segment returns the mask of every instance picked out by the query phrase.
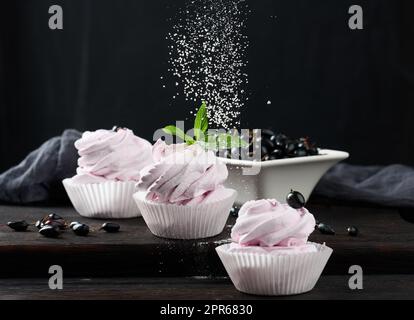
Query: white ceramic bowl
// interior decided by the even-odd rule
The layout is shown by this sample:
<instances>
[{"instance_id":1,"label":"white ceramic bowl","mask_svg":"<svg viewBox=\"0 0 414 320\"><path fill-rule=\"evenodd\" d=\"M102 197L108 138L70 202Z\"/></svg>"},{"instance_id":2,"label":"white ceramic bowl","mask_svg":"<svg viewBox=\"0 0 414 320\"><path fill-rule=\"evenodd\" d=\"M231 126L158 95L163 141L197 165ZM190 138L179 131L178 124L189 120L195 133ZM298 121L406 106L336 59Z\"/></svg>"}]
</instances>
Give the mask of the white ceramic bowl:
<instances>
[{"instance_id":1,"label":"white ceramic bowl","mask_svg":"<svg viewBox=\"0 0 414 320\"><path fill-rule=\"evenodd\" d=\"M334 150L320 149L320 155L260 162L219 158L227 165L229 172L229 176L226 183L227 187L237 190L238 194L236 201L236 205L241 205L250 200L263 199L276 199L284 203L287 195L291 189L299 191L308 199L315 186L323 175L333 166L337 163L349 157L348 153Z\"/></svg>"}]
</instances>

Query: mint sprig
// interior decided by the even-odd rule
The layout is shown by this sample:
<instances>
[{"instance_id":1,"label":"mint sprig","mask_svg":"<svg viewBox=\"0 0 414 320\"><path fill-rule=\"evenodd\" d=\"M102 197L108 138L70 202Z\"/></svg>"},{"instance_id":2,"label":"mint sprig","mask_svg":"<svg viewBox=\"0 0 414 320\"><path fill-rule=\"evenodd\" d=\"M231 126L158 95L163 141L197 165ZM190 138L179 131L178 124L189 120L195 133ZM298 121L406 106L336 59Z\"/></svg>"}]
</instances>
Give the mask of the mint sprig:
<instances>
[{"instance_id":1,"label":"mint sprig","mask_svg":"<svg viewBox=\"0 0 414 320\"><path fill-rule=\"evenodd\" d=\"M236 130L235 134L223 133L209 132L208 127L208 118L207 105L205 101L203 101L196 115L194 123L194 137L189 136L180 129L173 125L169 125L162 130L169 135L180 137L179 138L189 145L197 143L207 149L216 151L224 149L238 148L242 147L243 148L248 146L247 142L240 138Z\"/></svg>"},{"instance_id":2,"label":"mint sprig","mask_svg":"<svg viewBox=\"0 0 414 320\"><path fill-rule=\"evenodd\" d=\"M186 134L179 128L173 125L170 125L166 127L162 130L166 133L174 136L174 135L178 137L190 145L195 143L195 140L190 136Z\"/></svg>"},{"instance_id":3,"label":"mint sprig","mask_svg":"<svg viewBox=\"0 0 414 320\"><path fill-rule=\"evenodd\" d=\"M201 106L198 111L194 122L194 132L195 138L196 140L200 140L201 136L206 134L208 129L208 119L207 106L205 102L203 101Z\"/></svg>"}]
</instances>

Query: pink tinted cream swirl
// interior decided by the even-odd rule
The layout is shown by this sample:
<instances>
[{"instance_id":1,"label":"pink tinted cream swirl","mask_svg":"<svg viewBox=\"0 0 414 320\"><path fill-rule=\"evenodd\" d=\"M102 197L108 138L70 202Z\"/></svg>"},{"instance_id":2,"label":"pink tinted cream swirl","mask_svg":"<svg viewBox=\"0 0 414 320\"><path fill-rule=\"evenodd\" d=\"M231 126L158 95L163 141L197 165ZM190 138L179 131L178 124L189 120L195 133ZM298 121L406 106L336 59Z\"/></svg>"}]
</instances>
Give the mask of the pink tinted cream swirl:
<instances>
[{"instance_id":1,"label":"pink tinted cream swirl","mask_svg":"<svg viewBox=\"0 0 414 320\"><path fill-rule=\"evenodd\" d=\"M228 173L226 165L220 161L211 151L206 151L197 144L189 146L184 144L172 145L166 145L163 141L159 140L153 147L153 158L155 163L145 168L141 171L141 179L137 185L139 190L147 193L145 199L157 202L182 205L191 205L221 200L234 192L233 190L224 188L223 183L227 179Z\"/></svg>"},{"instance_id":2,"label":"pink tinted cream swirl","mask_svg":"<svg viewBox=\"0 0 414 320\"><path fill-rule=\"evenodd\" d=\"M287 254L305 252L312 252L316 251L315 246L307 243L309 235L314 231L315 225L315 220L313 215L305 208L297 210L292 208L286 204L282 204L275 200L259 200L257 201L249 201L242 206L239 212L239 216L232 230L231 235L232 239L235 243L231 243L230 250L264 253Z\"/></svg>"},{"instance_id":3,"label":"pink tinted cream swirl","mask_svg":"<svg viewBox=\"0 0 414 320\"><path fill-rule=\"evenodd\" d=\"M75 142L75 146L78 151L80 157L78 161L77 175L72 178L72 181L76 183L100 183L108 181L138 181L140 178L140 170L152 162L152 149L151 144L147 141L134 135L132 131L128 129L119 129L116 131L102 129L92 132L84 132L81 138Z\"/></svg>"}]
</instances>

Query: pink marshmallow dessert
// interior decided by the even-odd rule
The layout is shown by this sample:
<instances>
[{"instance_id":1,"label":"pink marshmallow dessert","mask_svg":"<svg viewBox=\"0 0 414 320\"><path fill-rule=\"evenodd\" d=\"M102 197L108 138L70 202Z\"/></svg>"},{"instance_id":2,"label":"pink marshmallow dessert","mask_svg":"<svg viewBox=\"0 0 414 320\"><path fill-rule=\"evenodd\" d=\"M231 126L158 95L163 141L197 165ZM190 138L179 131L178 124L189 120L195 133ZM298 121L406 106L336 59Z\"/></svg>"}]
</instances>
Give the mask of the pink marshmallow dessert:
<instances>
[{"instance_id":1,"label":"pink marshmallow dessert","mask_svg":"<svg viewBox=\"0 0 414 320\"><path fill-rule=\"evenodd\" d=\"M77 173L73 178L63 180L63 184L74 207L80 215L91 218L110 218L117 219L139 217L140 213L135 204L132 197L135 191L135 184L140 180L140 170L152 163L152 147L149 142L135 135L131 130L124 128L117 128L113 130L99 130L92 132L86 131L80 139L75 142L75 146L79 154Z\"/></svg>"},{"instance_id":2,"label":"pink marshmallow dessert","mask_svg":"<svg viewBox=\"0 0 414 320\"><path fill-rule=\"evenodd\" d=\"M246 202L240 209L238 218L231 234L232 243L223 245L216 248L218 254L235 287L241 292L258 295L268 295L272 296L300 294L312 290L316 284L333 250L324 245L308 242L308 237L315 229L315 220L312 214L304 208L294 209L275 200L259 200Z\"/></svg>"},{"instance_id":3,"label":"pink marshmallow dessert","mask_svg":"<svg viewBox=\"0 0 414 320\"><path fill-rule=\"evenodd\" d=\"M226 188L223 185L228 175L227 167L210 151L206 151L197 144L191 145L180 144L168 145L160 140L153 146L153 155L154 163L141 170L141 179L137 185L138 191L134 196L136 202L148 227L154 235L165 238L178 239L196 239L216 236L222 232L224 228L237 194L235 190Z\"/></svg>"}]
</instances>

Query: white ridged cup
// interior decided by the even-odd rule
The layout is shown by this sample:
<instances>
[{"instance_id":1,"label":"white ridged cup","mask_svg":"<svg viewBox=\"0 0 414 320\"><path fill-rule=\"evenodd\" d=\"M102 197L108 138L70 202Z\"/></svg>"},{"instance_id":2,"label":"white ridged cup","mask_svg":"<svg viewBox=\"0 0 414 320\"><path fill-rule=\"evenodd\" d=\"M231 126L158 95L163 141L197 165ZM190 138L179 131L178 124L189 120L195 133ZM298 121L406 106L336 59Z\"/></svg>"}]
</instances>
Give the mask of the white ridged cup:
<instances>
[{"instance_id":1,"label":"white ridged cup","mask_svg":"<svg viewBox=\"0 0 414 320\"><path fill-rule=\"evenodd\" d=\"M179 205L158 203L146 200L146 192L137 192L134 196L137 205L148 227L153 234L160 237L174 239L198 239L212 237L221 233L224 228L237 195L237 191L233 190L228 196L218 201L194 205Z\"/></svg>"},{"instance_id":2,"label":"white ridged cup","mask_svg":"<svg viewBox=\"0 0 414 320\"><path fill-rule=\"evenodd\" d=\"M215 248L228 274L237 290L248 294L272 296L289 295L301 294L312 290L316 284L333 250L327 246L314 243L310 243L316 246L317 252L302 253L285 255L265 254L242 252L233 252L229 251L230 243Z\"/></svg>"},{"instance_id":3,"label":"white ridged cup","mask_svg":"<svg viewBox=\"0 0 414 320\"><path fill-rule=\"evenodd\" d=\"M73 183L71 179L63 179L63 184L70 199L76 211L82 216L90 218L121 219L139 217L140 213L132 197L136 191L135 186L136 182L130 181L126 182L116 181L110 181L102 183L86 184Z\"/></svg>"}]
</instances>

